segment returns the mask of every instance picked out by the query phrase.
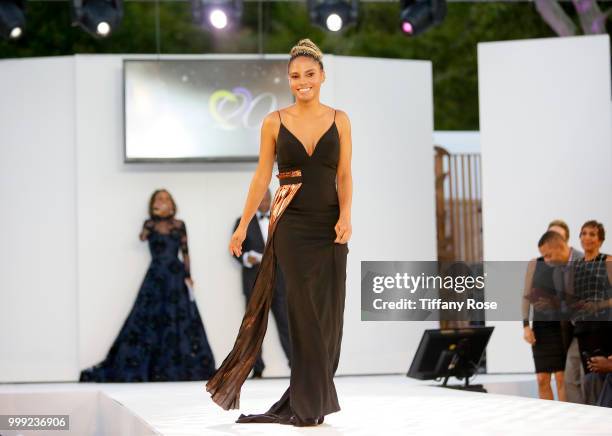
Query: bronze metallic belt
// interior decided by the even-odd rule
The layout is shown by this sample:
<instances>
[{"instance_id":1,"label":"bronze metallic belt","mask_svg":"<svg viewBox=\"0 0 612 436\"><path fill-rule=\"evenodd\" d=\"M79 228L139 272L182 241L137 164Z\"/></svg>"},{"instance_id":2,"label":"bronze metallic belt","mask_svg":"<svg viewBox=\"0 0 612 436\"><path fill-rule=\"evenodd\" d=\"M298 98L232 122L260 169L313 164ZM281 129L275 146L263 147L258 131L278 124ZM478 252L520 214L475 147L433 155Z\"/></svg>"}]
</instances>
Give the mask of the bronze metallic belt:
<instances>
[{"instance_id":1,"label":"bronze metallic belt","mask_svg":"<svg viewBox=\"0 0 612 436\"><path fill-rule=\"evenodd\" d=\"M293 170L280 172L276 175L279 179L279 183L281 186L284 185L302 183L302 175L301 170L297 169L298 170Z\"/></svg>"}]
</instances>

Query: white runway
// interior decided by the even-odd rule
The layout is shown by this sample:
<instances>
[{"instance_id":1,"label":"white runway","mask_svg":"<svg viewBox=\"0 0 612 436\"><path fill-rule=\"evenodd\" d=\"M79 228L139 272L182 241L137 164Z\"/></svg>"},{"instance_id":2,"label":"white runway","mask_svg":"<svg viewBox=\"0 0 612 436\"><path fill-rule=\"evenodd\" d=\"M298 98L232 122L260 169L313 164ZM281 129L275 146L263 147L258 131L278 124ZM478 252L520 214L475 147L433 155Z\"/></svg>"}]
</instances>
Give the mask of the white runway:
<instances>
[{"instance_id":1,"label":"white runway","mask_svg":"<svg viewBox=\"0 0 612 436\"><path fill-rule=\"evenodd\" d=\"M77 383L11 384L0 385L0 413L62 413L61 404L69 404L68 398L82 396L77 401L83 414L84 395L95 397L95 391L102 391L95 403L99 409L97 419L84 424L85 417L71 412L71 432L10 432L0 431L0 435L23 434L75 434L76 429L88 428L89 434L150 434L179 436L250 435L292 435L305 434L327 436L354 435L372 436L401 435L536 435L540 436L577 435L612 435L612 409L541 400L516 395L535 395L534 375L478 376L473 382L484 384L490 394L465 392L431 386L435 382L420 382L401 375L340 377L335 378L342 411L327 416L324 424L318 427L302 428L276 424L234 424L239 414L263 412L278 399L288 385L288 379L247 380L242 390L240 410L224 411L211 401L201 382L129 384L81 384ZM17 401L35 393L30 401Z\"/></svg>"}]
</instances>

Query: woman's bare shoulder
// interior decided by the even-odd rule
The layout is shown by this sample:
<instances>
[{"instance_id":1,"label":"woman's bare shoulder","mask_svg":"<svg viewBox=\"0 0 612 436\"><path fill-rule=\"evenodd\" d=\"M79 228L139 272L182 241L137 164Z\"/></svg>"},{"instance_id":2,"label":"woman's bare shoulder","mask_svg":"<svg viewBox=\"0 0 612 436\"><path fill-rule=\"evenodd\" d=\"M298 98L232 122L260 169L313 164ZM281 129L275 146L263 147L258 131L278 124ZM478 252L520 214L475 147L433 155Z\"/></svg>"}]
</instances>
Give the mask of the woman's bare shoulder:
<instances>
[{"instance_id":1,"label":"woman's bare shoulder","mask_svg":"<svg viewBox=\"0 0 612 436\"><path fill-rule=\"evenodd\" d=\"M279 112L275 110L267 114L264 118L262 124L262 130L268 130L272 132L277 131L280 125L280 123Z\"/></svg>"},{"instance_id":2,"label":"woman's bare shoulder","mask_svg":"<svg viewBox=\"0 0 612 436\"><path fill-rule=\"evenodd\" d=\"M528 270L534 270L539 261L538 258L533 258L527 263Z\"/></svg>"},{"instance_id":3,"label":"woman's bare shoulder","mask_svg":"<svg viewBox=\"0 0 612 436\"><path fill-rule=\"evenodd\" d=\"M349 133L351 130L351 125L350 120L348 114L344 111L340 109L336 109L335 121L341 136L345 133Z\"/></svg>"},{"instance_id":4,"label":"woman's bare shoulder","mask_svg":"<svg viewBox=\"0 0 612 436\"><path fill-rule=\"evenodd\" d=\"M349 118L349 117L347 113L344 110L336 108L335 110L336 112L336 118L345 118L347 121Z\"/></svg>"},{"instance_id":5,"label":"woman's bare shoulder","mask_svg":"<svg viewBox=\"0 0 612 436\"><path fill-rule=\"evenodd\" d=\"M267 123L274 121L278 122L280 118L279 117L279 111L282 111L282 109L278 109L280 110L275 110L271 112L268 113L264 118L264 123L269 122Z\"/></svg>"},{"instance_id":6,"label":"woman's bare shoulder","mask_svg":"<svg viewBox=\"0 0 612 436\"><path fill-rule=\"evenodd\" d=\"M335 118L338 123L345 125L350 126L350 120L348 115L345 111L340 109L336 109L336 113Z\"/></svg>"}]
</instances>

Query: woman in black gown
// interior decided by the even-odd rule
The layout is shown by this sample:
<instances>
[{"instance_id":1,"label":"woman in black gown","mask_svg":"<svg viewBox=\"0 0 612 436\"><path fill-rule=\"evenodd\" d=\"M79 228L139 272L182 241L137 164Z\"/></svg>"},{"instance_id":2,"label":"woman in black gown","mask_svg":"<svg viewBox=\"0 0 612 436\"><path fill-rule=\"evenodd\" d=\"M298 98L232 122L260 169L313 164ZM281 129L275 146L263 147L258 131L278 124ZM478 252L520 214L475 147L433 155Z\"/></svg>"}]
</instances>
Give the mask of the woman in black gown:
<instances>
[{"instance_id":1,"label":"woman in black gown","mask_svg":"<svg viewBox=\"0 0 612 436\"><path fill-rule=\"evenodd\" d=\"M140 236L141 241L148 241L152 260L132 309L105 359L100 363L81 372L80 382L128 382L206 380L215 372L215 363L196 303L187 287L193 287L190 271L186 227L184 222L175 218L176 204L166 189L153 192L149 204L150 218L145 221ZM183 259L182 263L177 256L180 249Z\"/></svg>"},{"instance_id":2,"label":"woman in black gown","mask_svg":"<svg viewBox=\"0 0 612 436\"><path fill-rule=\"evenodd\" d=\"M350 213L352 193L350 121L343 111L333 109L319 102L320 87L325 79L320 50L308 39L300 41L292 50L288 68L290 88L296 99L296 104L270 114L263 121L259 163L253 178L240 223L231 239L230 252L240 257L246 228L269 184L275 156L278 161L280 185L273 201L268 237L261 265L235 345L217 372L206 385L214 401L225 409L239 408L240 387L252 368L266 330L275 268L277 261L285 277L292 357L290 385L278 401L264 414L241 415L237 422L273 422L300 426L317 425L323 422L324 416L340 410L333 379L339 361L345 299L346 263L351 232Z\"/></svg>"}]
</instances>

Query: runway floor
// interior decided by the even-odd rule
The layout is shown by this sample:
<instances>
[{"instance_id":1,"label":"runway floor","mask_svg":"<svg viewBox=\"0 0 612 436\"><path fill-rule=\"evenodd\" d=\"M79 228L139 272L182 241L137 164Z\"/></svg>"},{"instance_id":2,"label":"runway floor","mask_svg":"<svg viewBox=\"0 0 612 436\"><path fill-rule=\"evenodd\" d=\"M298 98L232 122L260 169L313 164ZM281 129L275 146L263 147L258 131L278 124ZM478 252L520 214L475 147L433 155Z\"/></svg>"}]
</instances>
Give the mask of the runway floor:
<instances>
[{"instance_id":1,"label":"runway floor","mask_svg":"<svg viewBox=\"0 0 612 436\"><path fill-rule=\"evenodd\" d=\"M535 395L534 375L479 375L474 382L483 384L489 393L467 392L433 386L434 382L424 382L410 379L402 375L348 376L335 378L342 411L326 416L325 423L317 427L301 428L276 424L234 424L239 414L263 412L278 399L289 383L287 378L247 380L242 390L240 410L224 411L211 401L201 382L126 384L54 383L36 384L0 384L0 413L58 413L52 406L62 402L49 399L98 391L137 420L121 430L122 434L159 434L176 436L257 435L289 435L308 434L325 436L356 435L370 436L403 435L536 435L540 436L577 435L612 435L612 409L541 400L528 397ZM45 405L34 406L35 402L17 403L14 398L29 394L47 395ZM72 430L53 433L33 432L0 432L3 436L14 434L75 434ZM90 434L105 434L103 422ZM78 416L71 415L71 421L77 426ZM25 403L36 410L23 410ZM98 400L98 407L109 408Z\"/></svg>"}]
</instances>

